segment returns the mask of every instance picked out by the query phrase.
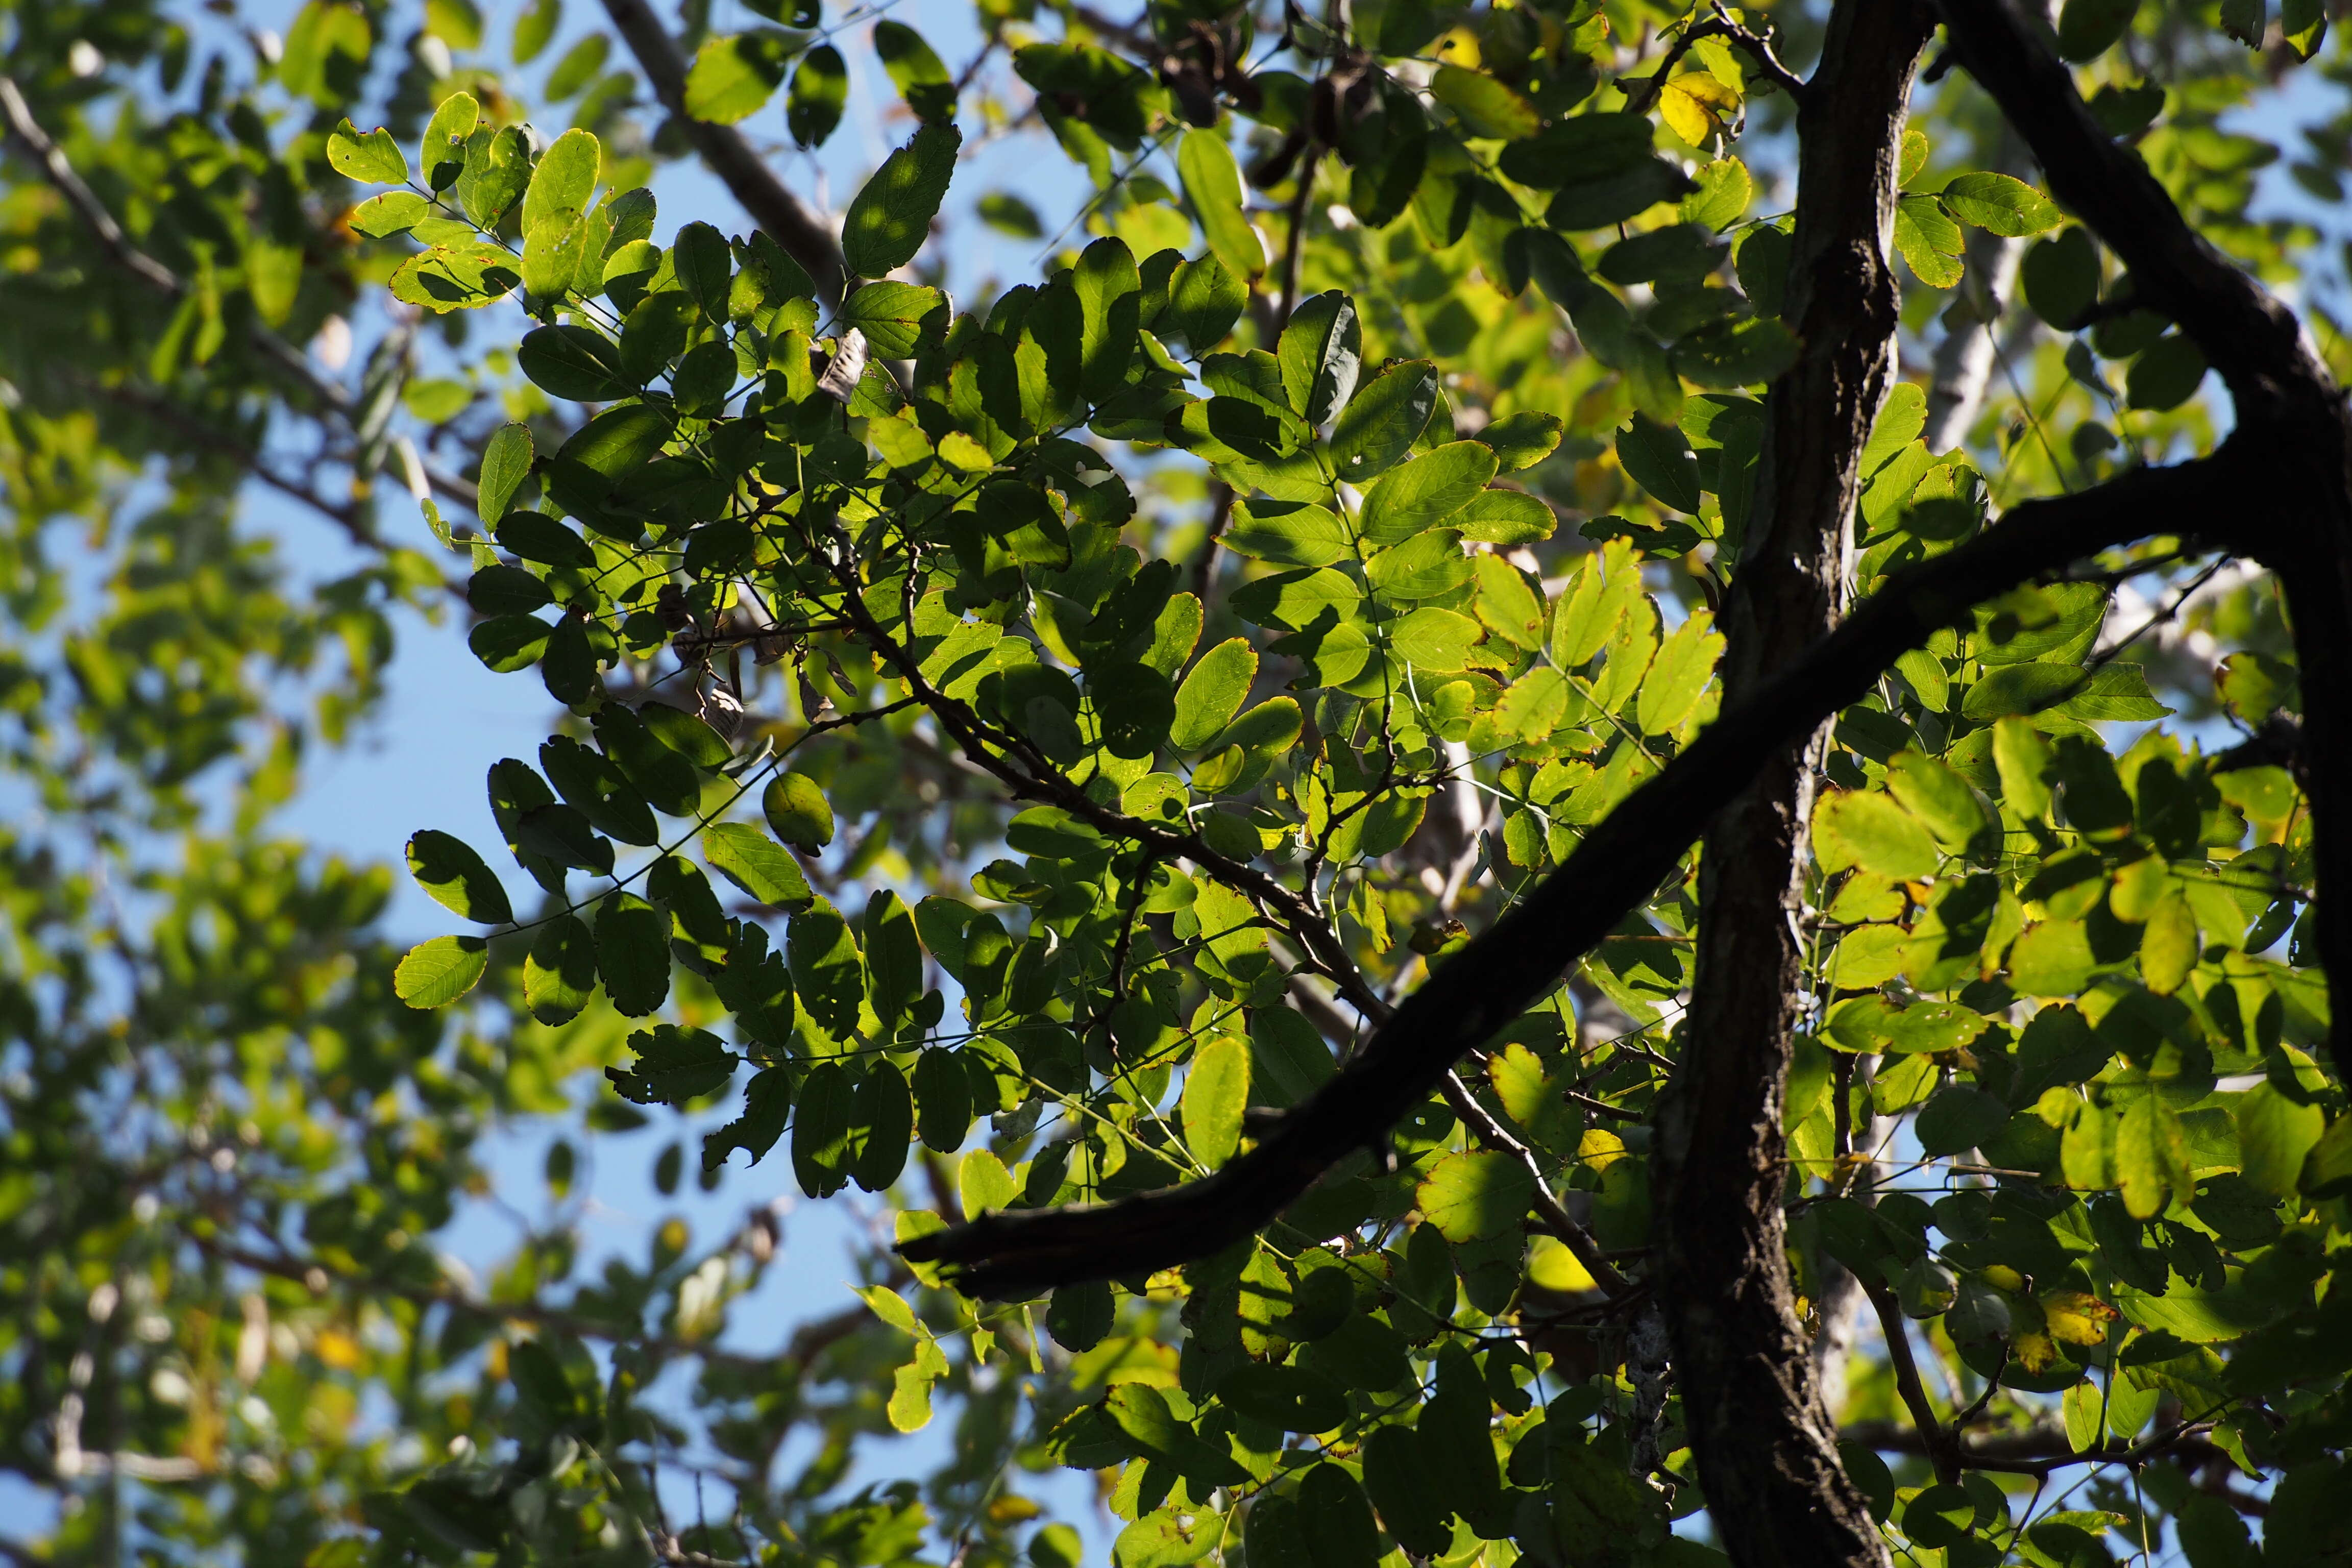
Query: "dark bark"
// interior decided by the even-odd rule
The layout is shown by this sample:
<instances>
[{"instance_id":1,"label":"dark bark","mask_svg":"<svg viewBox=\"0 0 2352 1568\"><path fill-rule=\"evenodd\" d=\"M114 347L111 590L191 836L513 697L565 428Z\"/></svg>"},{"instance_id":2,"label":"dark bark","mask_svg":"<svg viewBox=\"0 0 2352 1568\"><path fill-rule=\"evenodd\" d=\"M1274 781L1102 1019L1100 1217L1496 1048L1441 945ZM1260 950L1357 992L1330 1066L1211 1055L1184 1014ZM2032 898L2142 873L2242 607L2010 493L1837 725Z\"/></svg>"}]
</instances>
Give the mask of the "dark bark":
<instances>
[{"instance_id":1,"label":"dark bark","mask_svg":"<svg viewBox=\"0 0 2352 1568\"><path fill-rule=\"evenodd\" d=\"M1673 1338L1678 1385L1699 1479L1722 1541L1744 1565L1885 1563L1887 1554L1863 1497L1843 1472L1797 1316L1785 1248L1782 1098L1803 996L1801 929L1810 819L1827 716L1747 773L1747 789L1709 826L1701 862L1696 974L1679 1068L1661 1104L1652 1164L1657 1291ZM1860 455L1892 378L1900 291L1886 254L1909 92L1933 17L1915 0L1838 0L1800 117L1798 193L1787 314L1801 343L1799 360L1769 390L1757 512L1725 607L1724 700L1741 703L1832 629L1841 613Z\"/></svg>"},{"instance_id":2,"label":"dark bark","mask_svg":"<svg viewBox=\"0 0 2352 1568\"><path fill-rule=\"evenodd\" d=\"M2352 885L2352 432L2343 395L2312 349L2294 313L2221 254L2188 223L2134 149L2112 140L2093 120L2065 68L2011 0L1941 0L1951 44L1959 64L1993 97L2042 165L2053 194L2083 218L2126 264L2136 299L2170 317L2193 339L2229 387L2238 425L2231 442L2258 458L2261 480L2231 504L2261 514L2243 524L2258 531L2246 552L2280 574L2294 626L2305 706L2305 786L2313 807L2318 883L2317 946L2336 1005L2329 1047L2340 1071L2352 1069L2352 910L2326 895Z\"/></svg>"},{"instance_id":3,"label":"dark bark","mask_svg":"<svg viewBox=\"0 0 2352 1568\"><path fill-rule=\"evenodd\" d=\"M903 1244L907 1257L950 1265L963 1290L990 1298L1026 1296L1068 1282L1141 1274L1202 1258L1263 1228L1338 1161L1369 1143L1438 1089L1448 1068L1559 984L1565 972L1673 873L1699 833L1769 758L1863 694L1895 658L1942 627L1967 622L1973 605L2099 551L2158 531L2233 544L2210 530L2233 520L2228 504L2252 472L2230 443L2210 458L2173 468L2137 470L2091 491L2019 506L1969 543L1904 572L1747 699L1738 701L1589 834L1561 868L1414 992L1325 1088L1268 1128L1255 1146L1209 1178L1112 1204L992 1214L972 1224Z\"/></svg>"}]
</instances>

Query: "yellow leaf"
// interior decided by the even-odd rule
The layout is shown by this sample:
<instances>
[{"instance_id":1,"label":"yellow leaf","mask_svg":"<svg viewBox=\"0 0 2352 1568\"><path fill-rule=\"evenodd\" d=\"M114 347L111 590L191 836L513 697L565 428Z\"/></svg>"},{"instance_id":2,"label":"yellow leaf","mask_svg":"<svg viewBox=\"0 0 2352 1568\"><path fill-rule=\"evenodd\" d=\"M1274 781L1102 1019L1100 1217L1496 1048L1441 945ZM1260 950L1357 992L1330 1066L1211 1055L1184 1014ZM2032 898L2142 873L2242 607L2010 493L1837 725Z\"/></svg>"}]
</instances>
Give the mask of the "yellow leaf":
<instances>
[{"instance_id":1,"label":"yellow leaf","mask_svg":"<svg viewBox=\"0 0 2352 1568\"><path fill-rule=\"evenodd\" d=\"M1694 147L1704 145L1709 136L1721 128L1718 116L1738 111L1740 100L1738 92L1706 71L1690 71L1673 79L1663 86L1658 99L1661 114L1676 135Z\"/></svg>"},{"instance_id":2,"label":"yellow leaf","mask_svg":"<svg viewBox=\"0 0 2352 1568\"><path fill-rule=\"evenodd\" d=\"M338 1331L329 1330L319 1333L313 1347L320 1359L330 1366L341 1370L353 1370L361 1365L362 1359L361 1348L352 1338Z\"/></svg>"},{"instance_id":3,"label":"yellow leaf","mask_svg":"<svg viewBox=\"0 0 2352 1568\"><path fill-rule=\"evenodd\" d=\"M1578 1151L1578 1159L1598 1170L1603 1170L1625 1154L1625 1146L1622 1139L1612 1132L1596 1128L1584 1131Z\"/></svg>"},{"instance_id":4,"label":"yellow leaf","mask_svg":"<svg viewBox=\"0 0 2352 1568\"><path fill-rule=\"evenodd\" d=\"M2088 1346L2104 1343L2107 1325L2120 1315L2116 1308L2085 1292L2059 1290L2042 1299L2050 1334L2056 1340L2072 1344Z\"/></svg>"},{"instance_id":5,"label":"yellow leaf","mask_svg":"<svg viewBox=\"0 0 2352 1568\"><path fill-rule=\"evenodd\" d=\"M1532 1282L1547 1290L1566 1294L1591 1291L1599 1289L1597 1282L1570 1249L1554 1237L1539 1237L1531 1250L1528 1265L1528 1276Z\"/></svg>"}]
</instances>

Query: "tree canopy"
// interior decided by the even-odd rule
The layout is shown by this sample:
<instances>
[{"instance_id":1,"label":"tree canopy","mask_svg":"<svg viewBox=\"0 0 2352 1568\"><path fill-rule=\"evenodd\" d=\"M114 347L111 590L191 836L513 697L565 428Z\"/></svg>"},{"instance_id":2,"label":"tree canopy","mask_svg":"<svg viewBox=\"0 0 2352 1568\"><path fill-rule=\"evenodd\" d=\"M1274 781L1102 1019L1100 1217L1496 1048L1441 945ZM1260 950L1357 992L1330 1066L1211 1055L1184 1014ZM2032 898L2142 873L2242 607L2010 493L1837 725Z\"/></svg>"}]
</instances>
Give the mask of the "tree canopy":
<instances>
[{"instance_id":1,"label":"tree canopy","mask_svg":"<svg viewBox=\"0 0 2352 1568\"><path fill-rule=\"evenodd\" d=\"M870 5L306 0L294 11L63 0L0 20L0 478L9 573L0 678L12 819L0 838L0 1468L35 1518L0 1527L10 1562L1118 1566L2319 1563L2352 1563L2351 1062L2352 919L2317 895L2352 878L2352 456L2332 217L2352 145L2352 61L2321 0L1660 4L1654 0L1091 5ZM548 704L486 780L495 840L461 833L475 803L415 797L404 868L346 864L282 829L308 762L367 728L413 615ZM661 1154L654 1183L740 1198L741 1227L582 1268L597 1139L727 1117ZM789 1250L783 1194L882 1215L837 1303L765 1355L721 1340ZM306 584L251 504L265 491L333 533L357 567ZM450 1257L452 1227L496 1200L524 1234L488 1279ZM394 875L437 900L454 930L404 949L383 927ZM564 1129L527 1192L491 1151L534 1118ZM861 132L878 154L830 211L820 181ZM1006 144L1037 174L973 195Z\"/></svg>"}]
</instances>

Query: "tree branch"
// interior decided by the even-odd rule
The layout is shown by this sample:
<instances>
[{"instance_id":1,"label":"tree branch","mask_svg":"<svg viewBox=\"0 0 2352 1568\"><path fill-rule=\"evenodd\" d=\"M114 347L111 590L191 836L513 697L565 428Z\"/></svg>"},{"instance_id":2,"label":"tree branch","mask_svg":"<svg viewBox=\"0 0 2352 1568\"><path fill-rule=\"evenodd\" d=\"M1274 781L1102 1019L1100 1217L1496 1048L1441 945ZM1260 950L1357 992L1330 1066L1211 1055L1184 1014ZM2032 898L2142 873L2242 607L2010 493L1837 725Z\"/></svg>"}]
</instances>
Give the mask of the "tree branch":
<instances>
[{"instance_id":1,"label":"tree branch","mask_svg":"<svg viewBox=\"0 0 2352 1568\"><path fill-rule=\"evenodd\" d=\"M742 135L732 127L695 120L686 112L684 100L687 63L671 35L646 0L604 0L605 9L651 84L660 102L678 121L703 158L752 219L812 275L821 299L829 304L838 303L844 289L845 265L838 237L786 188Z\"/></svg>"},{"instance_id":2,"label":"tree branch","mask_svg":"<svg viewBox=\"0 0 2352 1568\"><path fill-rule=\"evenodd\" d=\"M1434 1091L1454 1062L1525 1011L1674 870L1700 831L1773 753L1861 696L1895 659L1940 628L1967 622L1975 605L2091 553L2158 531L2191 535L2232 514L2236 487L2253 480L2239 452L2229 443L2210 458L2175 468L2137 470L2078 496L2021 504L1973 542L1907 569L1750 698L1733 706L1585 837L1565 864L1470 945L1443 963L1322 1090L1282 1117L1256 1146L1206 1179L1107 1205L992 1214L971 1225L903 1244L906 1257L949 1265L970 1294L1016 1298L1070 1282L1152 1272L1207 1256L1267 1225L1339 1161L1370 1142Z\"/></svg>"}]
</instances>

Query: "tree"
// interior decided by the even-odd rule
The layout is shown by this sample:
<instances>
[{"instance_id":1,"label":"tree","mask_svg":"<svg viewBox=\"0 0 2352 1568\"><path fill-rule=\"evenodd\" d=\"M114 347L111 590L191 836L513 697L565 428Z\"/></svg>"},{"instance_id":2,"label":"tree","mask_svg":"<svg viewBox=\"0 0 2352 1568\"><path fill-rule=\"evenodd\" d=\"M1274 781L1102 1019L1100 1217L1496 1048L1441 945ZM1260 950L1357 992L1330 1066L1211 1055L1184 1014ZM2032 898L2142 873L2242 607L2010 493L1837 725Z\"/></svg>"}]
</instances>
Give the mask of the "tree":
<instances>
[{"instance_id":1,"label":"tree","mask_svg":"<svg viewBox=\"0 0 2352 1568\"><path fill-rule=\"evenodd\" d=\"M64 719L35 687L18 760L111 867L178 833L185 868L149 872L160 913L104 914L30 842L20 865L15 1408L26 1472L101 1493L61 1527L58 1555L213 1545L289 1561L1076 1562L1080 1538L1019 1489L1024 1468L1097 1471L1123 1563L2002 1562L2342 1562L2352 1133L2328 980L2352 973L2352 928L2317 892L2352 852L2341 663L2352 651L2352 448L2313 231L2252 210L2271 145L2221 122L2286 79L2346 80L2317 0L2168 10L2068 0L2051 22L2000 0L1672 11L1627 0L1445 10L1411 0L1279 15L1162 3L1137 20L983 4L962 70L895 16L869 31L906 130L835 225L792 194L754 115L814 149L843 121L853 20L774 5L738 33L614 0L536 87L584 100L561 136L525 109L561 7L536 0L495 71L467 0L435 0L387 97L362 90L396 14L313 0L249 84L218 57L155 159L127 68L153 54L175 93L189 34L146 10L44 15L0 91L26 170L26 275L56 302L9 343L20 532L104 505L81 423L120 470L159 463L193 499L143 528L120 592L148 595L192 549L237 561L223 515L241 467L378 545L370 479L391 458L444 546L471 558L469 647L493 670L536 673L563 712L535 756L492 769L490 853L422 825L408 870L473 932L354 951L383 886L257 837L293 773L291 738L248 773L235 836L205 837L186 784L250 736L261 695L170 705L121 668L158 612L127 602L76 672L101 779L38 738ZM855 1304L766 1360L714 1350L726 1304L774 1255L763 1212L719 1248L568 1282L576 1216L560 1212L485 1293L435 1264L478 1131L599 1065L592 1125L722 1104L703 1180L882 1194L897 1218ZM1094 193L1037 275L959 311L933 231L977 129L1035 117ZM678 1363L732 1514L675 1531L659 1488L688 1433L641 1392ZM956 1405L957 1454L926 1482L838 1493L866 1439L921 1426ZM388 321L357 395L295 351L343 298ZM386 545L381 571L320 596L345 639L445 568ZM654 160L693 153L754 226L663 222ZM499 397L416 391L389 416L427 323ZM234 672L289 609L183 630L179 660ZM353 483L346 502L273 458L268 421L297 416ZM241 1384L309 1436L229 1455L226 1410ZM320 1388L388 1394L398 1444L319 1413ZM2314 127L2294 177L2331 199L2352 117ZM976 212L1038 238L1032 205L996 191ZM320 705L328 734L370 688L366 664ZM85 976L100 934L125 960L127 993ZM821 1458L787 1476L776 1456L805 1425Z\"/></svg>"}]
</instances>

